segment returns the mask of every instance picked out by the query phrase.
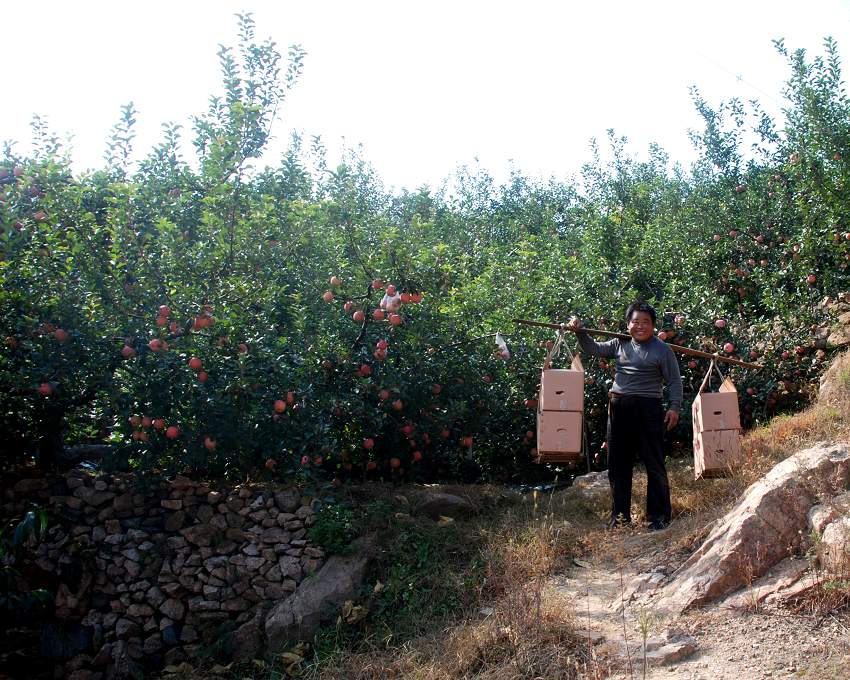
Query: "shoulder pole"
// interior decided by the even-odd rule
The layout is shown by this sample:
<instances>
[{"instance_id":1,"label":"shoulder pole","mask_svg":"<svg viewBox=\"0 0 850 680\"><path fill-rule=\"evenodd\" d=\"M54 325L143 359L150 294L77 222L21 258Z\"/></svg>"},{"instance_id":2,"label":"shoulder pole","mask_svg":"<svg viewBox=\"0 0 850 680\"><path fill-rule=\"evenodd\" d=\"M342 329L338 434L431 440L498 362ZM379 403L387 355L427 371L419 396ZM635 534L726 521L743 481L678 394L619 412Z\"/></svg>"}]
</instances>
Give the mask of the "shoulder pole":
<instances>
[{"instance_id":1,"label":"shoulder pole","mask_svg":"<svg viewBox=\"0 0 850 680\"><path fill-rule=\"evenodd\" d=\"M711 353L693 349L670 343L665 343L674 351L685 355L711 359L733 365L758 370L764 367L763 366L720 355L716 353ZM512 319L514 323L538 327L550 328L563 331L576 332L571 329L565 324L560 324L540 322L518 319ZM613 338L630 339L629 335L617 332L598 329L586 328L582 327L578 332L585 332L592 335L596 335Z\"/></svg>"}]
</instances>

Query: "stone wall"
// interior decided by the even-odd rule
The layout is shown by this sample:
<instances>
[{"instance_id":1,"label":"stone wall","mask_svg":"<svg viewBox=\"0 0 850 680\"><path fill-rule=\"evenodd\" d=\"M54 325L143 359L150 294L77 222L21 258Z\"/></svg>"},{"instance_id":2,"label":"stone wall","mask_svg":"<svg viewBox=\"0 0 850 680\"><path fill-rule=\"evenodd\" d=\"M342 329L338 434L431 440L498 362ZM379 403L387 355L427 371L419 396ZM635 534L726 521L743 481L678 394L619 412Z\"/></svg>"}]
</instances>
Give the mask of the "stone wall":
<instances>
[{"instance_id":1,"label":"stone wall","mask_svg":"<svg viewBox=\"0 0 850 680\"><path fill-rule=\"evenodd\" d=\"M11 517L33 501L51 510L51 522L45 540L35 548L28 575L49 584L56 594L56 616L61 624L63 640L43 642L43 653L56 658L58 676L77 680L118 677L142 677L146 671L196 656L199 646L219 640L239 639L238 632L270 606L295 592L304 578L320 569L324 562L324 551L310 545L306 532L315 520L315 501L291 489L277 490L246 486L219 490L180 476L171 483L142 487L127 476L93 475L77 469L57 480L25 479L4 490L4 516Z\"/></svg>"}]
</instances>

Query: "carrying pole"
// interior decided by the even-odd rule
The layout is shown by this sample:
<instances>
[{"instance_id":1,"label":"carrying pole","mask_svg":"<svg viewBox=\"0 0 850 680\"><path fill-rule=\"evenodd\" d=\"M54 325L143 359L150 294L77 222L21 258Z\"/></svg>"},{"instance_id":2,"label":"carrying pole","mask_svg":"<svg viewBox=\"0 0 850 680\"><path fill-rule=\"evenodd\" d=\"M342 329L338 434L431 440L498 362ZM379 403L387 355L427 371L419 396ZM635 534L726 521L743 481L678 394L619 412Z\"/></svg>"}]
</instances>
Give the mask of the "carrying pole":
<instances>
[{"instance_id":1,"label":"carrying pole","mask_svg":"<svg viewBox=\"0 0 850 680\"><path fill-rule=\"evenodd\" d=\"M548 328L576 333L585 332L590 334L613 338L632 339L629 335L617 332L583 327L577 330L573 330L565 323L560 324L540 322L518 319L512 319L514 323L538 327ZM764 366L716 354L693 349L670 343L665 343L674 351L682 354L715 360L737 366L759 370Z\"/></svg>"}]
</instances>

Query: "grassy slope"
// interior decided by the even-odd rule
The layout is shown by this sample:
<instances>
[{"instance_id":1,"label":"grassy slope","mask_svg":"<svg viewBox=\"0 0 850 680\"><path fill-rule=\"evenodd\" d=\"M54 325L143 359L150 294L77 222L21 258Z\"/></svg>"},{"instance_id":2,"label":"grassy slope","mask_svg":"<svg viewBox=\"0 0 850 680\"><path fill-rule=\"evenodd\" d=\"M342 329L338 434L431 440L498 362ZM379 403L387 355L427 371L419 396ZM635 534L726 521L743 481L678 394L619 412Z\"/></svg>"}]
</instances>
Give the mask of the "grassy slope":
<instances>
[{"instance_id":1,"label":"grassy slope","mask_svg":"<svg viewBox=\"0 0 850 680\"><path fill-rule=\"evenodd\" d=\"M313 648L296 650L303 661L289 667L291 672L313 680L402 678L414 680L608 677L608 665L577 632L578 626L566 596L548 587L549 577L564 569L572 559L590 557L613 566L640 559L647 541L634 542L634 551L629 555L628 541L613 541L604 528L608 501L589 501L568 490L506 498L502 491L489 487L457 488L484 509L481 514L468 520L442 524L408 516L402 498L404 488L359 490L365 528L381 533L388 557L378 565L365 600L371 616L351 624L343 620L319 638ZM654 553L663 552L666 563L676 566L707 536L713 522L729 508L745 488L780 461L806 445L822 440L845 441L850 437L850 352L838 358L839 398L832 404L817 404L794 416L782 416L744 436L745 464L733 478L695 481L689 459L678 459L670 466L674 519L670 529L657 536ZM285 657L239 670L238 677L273 678L287 677L286 665L299 657ZM638 472L634 481L633 518L640 524L645 496L645 476Z\"/></svg>"}]
</instances>

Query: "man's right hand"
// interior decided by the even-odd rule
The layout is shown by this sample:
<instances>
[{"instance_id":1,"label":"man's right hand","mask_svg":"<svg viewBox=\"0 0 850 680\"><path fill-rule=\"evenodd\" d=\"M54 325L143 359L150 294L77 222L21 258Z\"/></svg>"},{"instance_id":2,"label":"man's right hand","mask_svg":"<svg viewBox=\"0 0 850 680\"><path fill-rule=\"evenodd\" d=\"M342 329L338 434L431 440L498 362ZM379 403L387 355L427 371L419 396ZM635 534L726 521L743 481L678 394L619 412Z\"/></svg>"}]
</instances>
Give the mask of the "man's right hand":
<instances>
[{"instance_id":1,"label":"man's right hand","mask_svg":"<svg viewBox=\"0 0 850 680\"><path fill-rule=\"evenodd\" d=\"M572 316L565 326L572 331L577 331L582 329L582 325L581 321L578 317Z\"/></svg>"}]
</instances>

